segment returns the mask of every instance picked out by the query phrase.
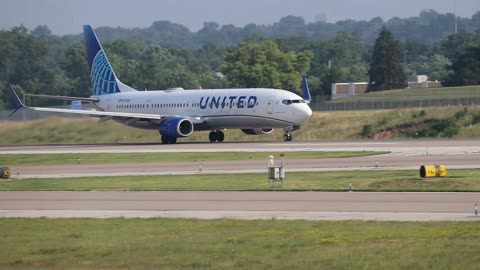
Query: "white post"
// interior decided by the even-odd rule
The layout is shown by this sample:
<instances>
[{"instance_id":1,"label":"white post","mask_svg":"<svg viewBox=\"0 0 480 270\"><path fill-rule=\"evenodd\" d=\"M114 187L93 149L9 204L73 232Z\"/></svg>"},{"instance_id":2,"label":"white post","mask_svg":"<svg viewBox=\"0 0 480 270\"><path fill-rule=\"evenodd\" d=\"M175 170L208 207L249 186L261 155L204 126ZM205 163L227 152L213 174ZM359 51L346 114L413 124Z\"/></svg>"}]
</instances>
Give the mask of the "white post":
<instances>
[{"instance_id":1,"label":"white post","mask_svg":"<svg viewBox=\"0 0 480 270\"><path fill-rule=\"evenodd\" d=\"M273 167L274 165L274 157L270 155L269 157L268 155L269 160L268 163L268 167Z\"/></svg>"}]
</instances>

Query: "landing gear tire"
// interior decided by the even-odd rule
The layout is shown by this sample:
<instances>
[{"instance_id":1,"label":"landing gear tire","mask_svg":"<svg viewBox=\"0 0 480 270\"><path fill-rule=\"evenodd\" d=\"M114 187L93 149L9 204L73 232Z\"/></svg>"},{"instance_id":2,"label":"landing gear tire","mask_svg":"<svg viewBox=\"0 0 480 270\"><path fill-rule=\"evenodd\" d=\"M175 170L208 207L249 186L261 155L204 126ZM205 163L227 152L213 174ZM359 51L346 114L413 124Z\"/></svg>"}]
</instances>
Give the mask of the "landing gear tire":
<instances>
[{"instance_id":1,"label":"landing gear tire","mask_svg":"<svg viewBox=\"0 0 480 270\"><path fill-rule=\"evenodd\" d=\"M288 133L287 133L283 135L283 141L287 142L288 141L292 141L292 135Z\"/></svg>"},{"instance_id":2,"label":"landing gear tire","mask_svg":"<svg viewBox=\"0 0 480 270\"><path fill-rule=\"evenodd\" d=\"M225 137L223 132L221 131L211 131L209 134L209 138L210 142L223 142Z\"/></svg>"},{"instance_id":3,"label":"landing gear tire","mask_svg":"<svg viewBox=\"0 0 480 270\"><path fill-rule=\"evenodd\" d=\"M175 144L177 142L177 138L173 137L172 139L172 137L168 137L162 136L161 138L162 144Z\"/></svg>"},{"instance_id":4,"label":"landing gear tire","mask_svg":"<svg viewBox=\"0 0 480 270\"><path fill-rule=\"evenodd\" d=\"M219 142L223 142L225 137L223 132L222 131L218 131L217 136L217 141Z\"/></svg>"},{"instance_id":5,"label":"landing gear tire","mask_svg":"<svg viewBox=\"0 0 480 270\"><path fill-rule=\"evenodd\" d=\"M215 131L211 131L209 134L209 138L210 142L215 142L217 139L217 135Z\"/></svg>"}]
</instances>

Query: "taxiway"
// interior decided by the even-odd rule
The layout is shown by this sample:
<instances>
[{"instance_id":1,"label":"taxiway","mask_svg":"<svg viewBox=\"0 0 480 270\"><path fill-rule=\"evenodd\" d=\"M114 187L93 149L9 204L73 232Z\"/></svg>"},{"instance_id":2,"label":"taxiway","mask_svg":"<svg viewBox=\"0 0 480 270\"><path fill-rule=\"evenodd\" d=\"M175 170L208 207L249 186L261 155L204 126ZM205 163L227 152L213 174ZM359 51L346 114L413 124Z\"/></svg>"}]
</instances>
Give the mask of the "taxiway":
<instances>
[{"instance_id":1,"label":"taxiway","mask_svg":"<svg viewBox=\"0 0 480 270\"><path fill-rule=\"evenodd\" d=\"M366 192L238 192L164 191L141 192L135 191L111 191L77 192L64 191L56 192L30 192L0 192L0 217L47 217L60 218L83 217L103 218L118 217L170 217L207 218L266 219L270 218L289 219L334 220L358 219L373 220L480 220L473 214L475 202L480 201L480 193L454 193Z\"/></svg>"},{"instance_id":2,"label":"taxiway","mask_svg":"<svg viewBox=\"0 0 480 270\"><path fill-rule=\"evenodd\" d=\"M55 218L88 217L98 218L121 217L227 218L250 219L271 219L346 220L354 219L371 220L413 220L417 221L450 220L477 221L479 217L473 215L475 203L480 203L480 193L440 193L326 192L179 192L167 191L151 192L105 191L83 192L28 192L0 192L0 217L50 217ZM0 154L67 153L150 153L232 151L245 151L245 160L234 161L130 163L126 164L70 164L51 166L26 166L19 168L19 176L13 167L13 178L38 178L120 175L142 175L265 172L267 160L248 160L248 152L264 152L267 157L271 153L285 152L284 162L288 172L297 171L418 169L421 164L445 164L449 169L460 168L480 168L480 140L417 140L413 141L352 141L276 143L272 142L211 144L207 143L182 143L175 145L141 144L48 145L18 146L0 145ZM390 151L385 155L363 157L297 160L288 158L288 151ZM0 155L0 160L8 166L8 161Z\"/></svg>"}]
</instances>

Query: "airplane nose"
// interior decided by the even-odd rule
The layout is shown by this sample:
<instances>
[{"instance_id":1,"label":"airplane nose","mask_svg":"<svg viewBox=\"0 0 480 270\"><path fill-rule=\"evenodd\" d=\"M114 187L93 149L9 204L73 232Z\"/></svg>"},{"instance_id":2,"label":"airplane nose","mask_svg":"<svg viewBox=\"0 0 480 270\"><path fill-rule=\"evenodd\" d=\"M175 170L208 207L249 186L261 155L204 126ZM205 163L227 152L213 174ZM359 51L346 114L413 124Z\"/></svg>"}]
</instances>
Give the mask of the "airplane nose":
<instances>
[{"instance_id":1,"label":"airplane nose","mask_svg":"<svg viewBox=\"0 0 480 270\"><path fill-rule=\"evenodd\" d=\"M307 119L311 117L312 113L312 111L310 107L308 105L306 109L307 113L306 119L307 117Z\"/></svg>"},{"instance_id":2,"label":"airplane nose","mask_svg":"<svg viewBox=\"0 0 480 270\"><path fill-rule=\"evenodd\" d=\"M300 122L303 122L310 118L312 114L312 110L311 109L308 105L304 104L306 105L301 107L303 108L300 108L299 113L298 112Z\"/></svg>"}]
</instances>

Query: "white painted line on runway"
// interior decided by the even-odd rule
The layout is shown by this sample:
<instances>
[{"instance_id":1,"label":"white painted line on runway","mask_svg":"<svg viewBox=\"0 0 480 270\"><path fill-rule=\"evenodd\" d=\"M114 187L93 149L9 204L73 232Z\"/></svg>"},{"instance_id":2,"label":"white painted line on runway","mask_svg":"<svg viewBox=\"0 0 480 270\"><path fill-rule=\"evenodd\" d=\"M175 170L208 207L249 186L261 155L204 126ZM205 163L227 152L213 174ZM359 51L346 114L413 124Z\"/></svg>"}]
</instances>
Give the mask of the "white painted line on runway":
<instances>
[{"instance_id":1,"label":"white painted line on runway","mask_svg":"<svg viewBox=\"0 0 480 270\"><path fill-rule=\"evenodd\" d=\"M288 220L361 220L384 221L480 221L480 217L472 215L474 213L401 213L379 212L327 212L305 211L163 211L107 210L0 210L0 218L98 218L102 219L107 218L185 218L208 219L227 219L250 220L267 220L271 219Z\"/></svg>"}]
</instances>

